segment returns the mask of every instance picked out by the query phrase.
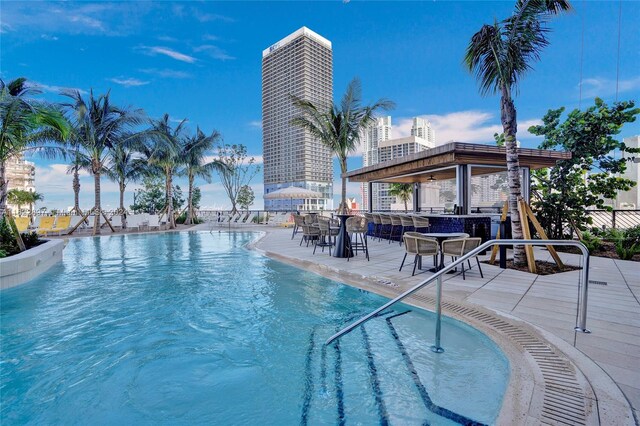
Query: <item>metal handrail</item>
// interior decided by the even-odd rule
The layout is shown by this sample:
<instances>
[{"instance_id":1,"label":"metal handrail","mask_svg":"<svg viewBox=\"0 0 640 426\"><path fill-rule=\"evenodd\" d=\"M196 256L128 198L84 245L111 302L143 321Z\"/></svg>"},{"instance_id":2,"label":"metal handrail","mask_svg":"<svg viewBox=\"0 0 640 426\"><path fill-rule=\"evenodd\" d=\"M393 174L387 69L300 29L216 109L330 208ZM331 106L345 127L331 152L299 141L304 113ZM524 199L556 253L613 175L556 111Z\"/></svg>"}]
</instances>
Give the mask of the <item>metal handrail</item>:
<instances>
[{"instance_id":1,"label":"metal handrail","mask_svg":"<svg viewBox=\"0 0 640 426\"><path fill-rule=\"evenodd\" d=\"M579 241L567 240L544 240L503 239L499 240L489 240L441 269L431 276L372 312L349 325L329 338L324 344L327 345L361 325L385 310L421 289L435 280L438 282L436 296L436 313L437 317L435 345L431 348L435 352L444 352L440 345L442 276L470 258L474 257L483 251L493 246L509 245L566 246L576 246L582 251L584 258L584 263L582 271L582 287L578 294L578 305L580 309L577 314L575 331L591 333L586 327L588 288L589 264L589 253L585 245Z\"/></svg>"}]
</instances>

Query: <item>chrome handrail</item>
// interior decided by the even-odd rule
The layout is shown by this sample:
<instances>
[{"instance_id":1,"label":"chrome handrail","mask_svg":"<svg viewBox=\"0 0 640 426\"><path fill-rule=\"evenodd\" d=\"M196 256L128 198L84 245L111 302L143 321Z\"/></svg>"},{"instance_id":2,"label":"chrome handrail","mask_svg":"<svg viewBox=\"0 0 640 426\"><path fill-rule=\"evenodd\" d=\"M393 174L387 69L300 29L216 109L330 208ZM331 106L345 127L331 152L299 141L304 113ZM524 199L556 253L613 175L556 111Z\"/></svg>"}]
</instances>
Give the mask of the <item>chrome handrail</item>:
<instances>
[{"instance_id":1,"label":"chrome handrail","mask_svg":"<svg viewBox=\"0 0 640 426\"><path fill-rule=\"evenodd\" d=\"M577 315L575 331L591 333L586 327L588 288L589 264L589 253L585 245L579 241L567 240L546 240L503 239L499 240L489 240L441 269L431 276L372 312L356 321L330 337L324 344L327 345L371 319L381 312L416 292L437 279L436 310L437 319L435 345L431 348L435 352L444 352L440 346L441 316L441 290L442 276L470 258L493 246L509 245L566 246L576 246L582 251L584 258L584 263L582 271L582 286L578 293L578 305L580 309Z\"/></svg>"}]
</instances>

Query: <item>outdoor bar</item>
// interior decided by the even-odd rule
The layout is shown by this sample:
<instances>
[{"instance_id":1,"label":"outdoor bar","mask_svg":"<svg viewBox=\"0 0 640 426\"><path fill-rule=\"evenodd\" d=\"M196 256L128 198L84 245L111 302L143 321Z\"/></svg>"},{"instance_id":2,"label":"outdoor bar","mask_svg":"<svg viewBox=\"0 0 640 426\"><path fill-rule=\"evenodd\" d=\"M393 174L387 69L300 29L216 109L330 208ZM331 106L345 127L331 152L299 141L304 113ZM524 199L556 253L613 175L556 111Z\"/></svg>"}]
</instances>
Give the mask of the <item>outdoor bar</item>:
<instances>
[{"instance_id":1,"label":"outdoor bar","mask_svg":"<svg viewBox=\"0 0 640 426\"><path fill-rule=\"evenodd\" d=\"M482 236L484 240L494 236L498 226L500 211L508 196L508 190L506 174L506 148L497 146L455 142L451 142L441 146L347 172L346 175L350 182L359 182L367 184L367 211L373 212L374 185L389 183L410 183L414 185L412 211L429 218L431 232L465 232L471 235ZM571 158L571 152L522 148L518 148L518 152L521 171L522 194L525 201L529 202L531 197L531 182L530 171L554 166L557 161Z\"/></svg>"}]
</instances>

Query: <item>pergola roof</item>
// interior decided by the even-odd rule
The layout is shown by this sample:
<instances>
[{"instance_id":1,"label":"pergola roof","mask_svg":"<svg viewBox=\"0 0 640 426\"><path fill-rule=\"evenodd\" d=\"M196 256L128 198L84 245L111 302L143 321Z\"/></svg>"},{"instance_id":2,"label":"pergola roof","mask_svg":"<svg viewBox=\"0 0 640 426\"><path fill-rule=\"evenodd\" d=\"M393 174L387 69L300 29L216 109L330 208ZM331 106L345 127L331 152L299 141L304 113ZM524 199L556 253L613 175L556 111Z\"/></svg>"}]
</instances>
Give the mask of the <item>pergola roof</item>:
<instances>
[{"instance_id":1,"label":"pergola roof","mask_svg":"<svg viewBox=\"0 0 640 426\"><path fill-rule=\"evenodd\" d=\"M431 177L438 180L454 178L456 171L450 166L463 165L482 165L482 168L476 167L472 168L472 175L478 175L496 172L504 171L506 166L506 147L501 147L467 143L453 142L441 146L347 172L346 175L351 182L424 182L429 181ZM518 148L519 164L534 169L553 167L557 161L571 159L571 152L522 148Z\"/></svg>"}]
</instances>

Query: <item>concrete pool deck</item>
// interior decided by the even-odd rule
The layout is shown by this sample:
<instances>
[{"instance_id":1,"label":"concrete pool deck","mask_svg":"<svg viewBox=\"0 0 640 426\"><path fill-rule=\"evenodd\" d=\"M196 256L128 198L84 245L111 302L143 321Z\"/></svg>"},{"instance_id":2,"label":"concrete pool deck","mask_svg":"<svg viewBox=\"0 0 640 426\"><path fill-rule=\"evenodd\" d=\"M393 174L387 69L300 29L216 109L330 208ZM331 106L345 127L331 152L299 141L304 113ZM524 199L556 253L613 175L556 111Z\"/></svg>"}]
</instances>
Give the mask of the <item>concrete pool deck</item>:
<instances>
[{"instance_id":1,"label":"concrete pool deck","mask_svg":"<svg viewBox=\"0 0 640 426\"><path fill-rule=\"evenodd\" d=\"M558 340L556 346L571 346L594 362L614 381L629 402L634 419L624 415L615 424L632 424L638 422L640 403L640 283L640 263L605 258L591 257L590 280L598 282L589 285L588 317L587 324L592 334L574 333L579 270L547 276L540 276L512 270L503 270L495 266L483 264L484 278L481 278L475 266L463 281L461 274L447 275L443 283L443 294L445 299L489 309L501 315L523 321L536 327L549 340ZM327 251L322 253L319 249L314 256L312 247L299 246L299 236L291 240L291 229L258 226L232 229L232 231L269 231L255 246L266 254L302 267L314 265L314 271L326 276L352 284L356 277L362 277L363 287L389 297L396 295L426 279L431 273L423 270L411 277L412 265L406 266L401 273L398 269L405 250L396 243L369 241L370 262L362 254L349 260L331 257ZM568 264L579 265L581 256L561 252L562 259ZM551 257L544 249L536 249L536 259L547 260ZM431 284L419 293L433 297L435 284ZM600 403L600 421L604 420L602 411L605 404L595 394L595 404ZM210 230L208 224L191 228L197 230ZM615 404L609 410L617 410ZM596 389L598 384L590 383Z\"/></svg>"}]
</instances>

